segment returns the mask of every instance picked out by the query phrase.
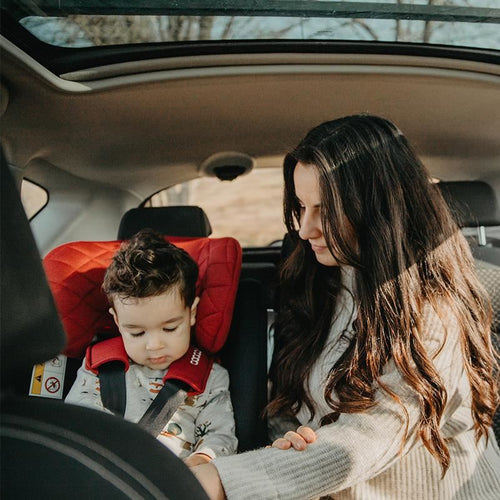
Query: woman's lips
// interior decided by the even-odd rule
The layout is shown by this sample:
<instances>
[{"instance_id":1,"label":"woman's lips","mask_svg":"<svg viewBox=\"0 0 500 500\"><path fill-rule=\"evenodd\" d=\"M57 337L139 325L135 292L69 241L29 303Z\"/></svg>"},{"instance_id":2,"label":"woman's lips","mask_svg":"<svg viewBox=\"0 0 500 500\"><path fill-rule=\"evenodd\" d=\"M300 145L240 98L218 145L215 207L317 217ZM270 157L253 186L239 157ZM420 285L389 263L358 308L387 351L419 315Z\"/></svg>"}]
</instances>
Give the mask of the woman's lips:
<instances>
[{"instance_id":1,"label":"woman's lips","mask_svg":"<svg viewBox=\"0 0 500 500\"><path fill-rule=\"evenodd\" d=\"M311 247L314 252L316 253L320 253L326 250L327 248L326 246L322 246L313 244L311 242Z\"/></svg>"}]
</instances>

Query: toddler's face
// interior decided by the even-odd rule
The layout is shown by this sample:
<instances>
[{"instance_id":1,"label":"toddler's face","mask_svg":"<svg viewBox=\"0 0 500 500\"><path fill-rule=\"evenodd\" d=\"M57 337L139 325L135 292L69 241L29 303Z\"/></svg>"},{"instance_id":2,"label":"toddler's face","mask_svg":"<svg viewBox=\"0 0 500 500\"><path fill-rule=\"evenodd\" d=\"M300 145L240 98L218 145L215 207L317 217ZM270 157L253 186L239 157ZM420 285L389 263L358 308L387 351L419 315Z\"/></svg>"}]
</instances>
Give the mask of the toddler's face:
<instances>
[{"instance_id":1,"label":"toddler's face","mask_svg":"<svg viewBox=\"0 0 500 500\"><path fill-rule=\"evenodd\" d=\"M117 296L114 300L114 306L110 310L122 336L127 354L136 363L154 369L165 369L174 361L182 357L189 349L191 326L195 325L197 303L200 299L196 298L191 309L185 305L178 289L175 288L161 295L143 298L131 298L121 299Z\"/></svg>"}]
</instances>

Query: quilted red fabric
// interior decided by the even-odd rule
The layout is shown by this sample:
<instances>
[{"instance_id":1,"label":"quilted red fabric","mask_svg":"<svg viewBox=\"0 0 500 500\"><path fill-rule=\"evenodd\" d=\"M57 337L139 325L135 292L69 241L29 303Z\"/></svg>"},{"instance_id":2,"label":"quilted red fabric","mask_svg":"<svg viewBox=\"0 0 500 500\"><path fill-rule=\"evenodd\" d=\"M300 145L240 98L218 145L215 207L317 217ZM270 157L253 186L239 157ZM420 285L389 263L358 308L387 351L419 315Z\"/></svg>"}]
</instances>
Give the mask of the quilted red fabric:
<instances>
[{"instance_id":1,"label":"quilted red fabric","mask_svg":"<svg viewBox=\"0 0 500 500\"><path fill-rule=\"evenodd\" d=\"M49 252L44 259L44 265L47 276L68 340L64 353L69 357L82 358L85 350L96 334L120 334L108 310L109 305L101 287L105 272L114 254L120 245L121 241L81 241L63 244ZM240 244L233 238L172 238L167 239L187 251L199 265L199 275L197 289L200 300L197 313L197 320L194 332L197 345L209 353L216 353L223 346L229 332L240 272L242 254Z\"/></svg>"}]
</instances>

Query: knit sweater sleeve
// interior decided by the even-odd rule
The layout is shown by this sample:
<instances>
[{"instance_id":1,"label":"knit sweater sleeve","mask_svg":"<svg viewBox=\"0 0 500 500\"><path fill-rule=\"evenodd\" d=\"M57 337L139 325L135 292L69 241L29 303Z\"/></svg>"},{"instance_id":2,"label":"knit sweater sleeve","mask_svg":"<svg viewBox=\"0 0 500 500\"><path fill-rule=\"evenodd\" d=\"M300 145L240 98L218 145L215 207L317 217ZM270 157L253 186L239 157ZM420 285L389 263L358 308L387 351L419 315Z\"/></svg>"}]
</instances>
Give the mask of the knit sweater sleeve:
<instances>
[{"instance_id":1,"label":"knit sweater sleeve","mask_svg":"<svg viewBox=\"0 0 500 500\"><path fill-rule=\"evenodd\" d=\"M389 468L414 446L423 446L417 438L415 430L420 414L418 397L406 384L391 360L386 366L381 382L399 395L405 406L406 410L383 390L378 389L376 395L377 404L366 412L351 414L342 414L336 422L317 429L317 440L304 451L282 450L271 448L257 450L230 457L220 457L213 462L217 468L228 499L305 499L335 493L372 478ZM443 348L439 349L445 336L445 328L436 314L427 314L425 329L428 333L425 345L428 351L438 353L433 360L448 390L453 391L461 376L462 366L455 328L447 328L447 339ZM405 447L401 447L406 432L408 437Z\"/></svg>"}]
</instances>

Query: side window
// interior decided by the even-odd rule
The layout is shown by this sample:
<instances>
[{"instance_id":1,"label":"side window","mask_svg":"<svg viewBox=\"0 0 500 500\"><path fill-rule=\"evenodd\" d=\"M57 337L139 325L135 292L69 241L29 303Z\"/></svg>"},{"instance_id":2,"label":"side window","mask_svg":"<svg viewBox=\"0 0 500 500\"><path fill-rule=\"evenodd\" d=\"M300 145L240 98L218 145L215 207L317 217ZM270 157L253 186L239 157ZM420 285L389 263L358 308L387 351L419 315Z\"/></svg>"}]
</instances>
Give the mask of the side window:
<instances>
[{"instance_id":1,"label":"side window","mask_svg":"<svg viewBox=\"0 0 500 500\"><path fill-rule=\"evenodd\" d=\"M21 187L21 200L28 219L30 220L45 207L48 201L48 194L46 190L40 186L26 179L23 179Z\"/></svg>"},{"instance_id":2,"label":"side window","mask_svg":"<svg viewBox=\"0 0 500 500\"><path fill-rule=\"evenodd\" d=\"M195 205L201 207L206 213L213 230L212 237L232 236L237 239L243 247L256 247L269 245L275 241L282 239L285 232L282 203L283 189L282 168L259 168L253 170L247 175L239 177L232 181L222 181L213 177L206 177L200 178L162 190L148 199L144 205L149 207L183 205Z\"/></svg>"}]
</instances>

